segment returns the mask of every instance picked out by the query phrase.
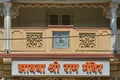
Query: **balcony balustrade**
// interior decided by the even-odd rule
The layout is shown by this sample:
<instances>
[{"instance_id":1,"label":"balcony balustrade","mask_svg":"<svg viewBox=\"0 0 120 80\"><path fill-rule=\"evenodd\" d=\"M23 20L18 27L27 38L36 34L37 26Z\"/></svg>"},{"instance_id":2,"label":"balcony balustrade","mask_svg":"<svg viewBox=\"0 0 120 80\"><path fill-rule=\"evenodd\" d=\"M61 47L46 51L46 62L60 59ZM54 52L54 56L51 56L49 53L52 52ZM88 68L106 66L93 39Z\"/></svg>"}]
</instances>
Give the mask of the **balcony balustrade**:
<instances>
[{"instance_id":1,"label":"balcony balustrade","mask_svg":"<svg viewBox=\"0 0 120 80\"><path fill-rule=\"evenodd\" d=\"M11 31L11 53L19 54L24 53L22 54L26 53L30 54L35 53L41 54L46 53L46 54L59 53L74 54L72 53L79 54L97 54L102 54L106 53L111 54L111 30L107 29L99 29L95 28L89 29L91 28L86 29L80 28L72 28L74 27L68 28L51 28L50 27L46 28L13 28ZM69 33L68 40L68 47L66 48L54 48L53 45L53 32L67 32ZM0 47L0 51L3 52L4 52L4 44L3 35L4 37L3 29L0 29ZM119 45L120 47L120 44Z\"/></svg>"},{"instance_id":2,"label":"balcony balustrade","mask_svg":"<svg viewBox=\"0 0 120 80\"><path fill-rule=\"evenodd\" d=\"M44 53L42 52L49 53L80 53L106 53L104 52L110 53L111 51L111 38L110 34L111 34L110 30L94 29L85 29L69 28L49 28L45 29L12 29L12 36L13 40L11 41L12 43L12 52L23 52L23 53L27 52L32 53ZM69 32L69 47L67 48L53 48L53 32L58 32L56 31L61 31Z\"/></svg>"}]
</instances>

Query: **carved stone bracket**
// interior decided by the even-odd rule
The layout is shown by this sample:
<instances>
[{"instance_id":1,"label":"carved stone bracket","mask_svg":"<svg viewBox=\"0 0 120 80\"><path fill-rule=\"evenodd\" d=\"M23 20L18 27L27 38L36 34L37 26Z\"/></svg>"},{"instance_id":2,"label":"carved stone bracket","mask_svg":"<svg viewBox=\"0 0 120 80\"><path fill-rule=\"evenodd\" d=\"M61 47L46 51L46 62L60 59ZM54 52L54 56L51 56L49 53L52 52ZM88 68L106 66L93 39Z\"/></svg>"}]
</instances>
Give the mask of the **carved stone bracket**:
<instances>
[{"instance_id":1,"label":"carved stone bracket","mask_svg":"<svg viewBox=\"0 0 120 80\"><path fill-rule=\"evenodd\" d=\"M11 14L9 13L12 5L12 4L8 2L5 2L4 5L3 9L5 9L3 11L4 15Z\"/></svg>"},{"instance_id":2,"label":"carved stone bracket","mask_svg":"<svg viewBox=\"0 0 120 80\"><path fill-rule=\"evenodd\" d=\"M117 14L119 18L120 16L120 4L118 7Z\"/></svg>"},{"instance_id":3,"label":"carved stone bracket","mask_svg":"<svg viewBox=\"0 0 120 80\"><path fill-rule=\"evenodd\" d=\"M52 7L57 8L65 8L69 7L72 8L77 7L82 8L83 7L92 8L90 7L97 8L102 8L103 10L103 14L104 16L109 15L109 4L86 4L88 3L81 4L83 3L79 4L71 4L73 3L69 4L65 4L53 3L13 3L12 9L11 13L12 11L12 18L17 18L15 17L19 15L19 9L22 8L28 8L29 7L33 8L37 7L44 8L42 7L54 8Z\"/></svg>"},{"instance_id":4,"label":"carved stone bracket","mask_svg":"<svg viewBox=\"0 0 120 80\"><path fill-rule=\"evenodd\" d=\"M111 17L111 10L109 5L107 8L106 6L103 10L103 14L105 17L110 19Z\"/></svg>"},{"instance_id":5,"label":"carved stone bracket","mask_svg":"<svg viewBox=\"0 0 120 80\"><path fill-rule=\"evenodd\" d=\"M19 6L13 5L12 8L11 12L11 16L12 18L16 18L19 14Z\"/></svg>"},{"instance_id":6,"label":"carved stone bracket","mask_svg":"<svg viewBox=\"0 0 120 80\"><path fill-rule=\"evenodd\" d=\"M4 5L0 4L0 16L3 16L3 6Z\"/></svg>"},{"instance_id":7,"label":"carved stone bracket","mask_svg":"<svg viewBox=\"0 0 120 80\"><path fill-rule=\"evenodd\" d=\"M111 5L109 5L109 6L104 8L103 11L103 12L106 17L107 18L111 19ZM117 8L116 6L117 10L116 13L116 17L120 17L120 4ZM116 4L117 6L117 3Z\"/></svg>"},{"instance_id":8,"label":"carved stone bracket","mask_svg":"<svg viewBox=\"0 0 120 80\"><path fill-rule=\"evenodd\" d=\"M4 16L4 14L7 14L7 10L6 12L7 8L5 11L5 8L13 6L12 5L12 4L8 2L3 2L5 3L1 3L0 6L0 16Z\"/></svg>"}]
</instances>

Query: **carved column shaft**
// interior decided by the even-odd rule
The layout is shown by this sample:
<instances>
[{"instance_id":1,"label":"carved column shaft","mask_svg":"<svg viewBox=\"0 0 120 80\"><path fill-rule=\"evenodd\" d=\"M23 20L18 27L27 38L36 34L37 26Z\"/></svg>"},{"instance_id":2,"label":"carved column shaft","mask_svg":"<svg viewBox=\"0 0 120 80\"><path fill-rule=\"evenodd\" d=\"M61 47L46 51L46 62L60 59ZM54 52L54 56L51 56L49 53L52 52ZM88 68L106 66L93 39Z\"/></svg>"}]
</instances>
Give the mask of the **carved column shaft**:
<instances>
[{"instance_id":1,"label":"carved column shaft","mask_svg":"<svg viewBox=\"0 0 120 80\"><path fill-rule=\"evenodd\" d=\"M11 7L11 3L5 2L4 5L4 40L5 38L4 42L5 40L4 45L5 53L8 53L10 49L10 40L11 36L10 38L11 34L10 36L11 32L10 33L11 29L11 13L10 15Z\"/></svg>"},{"instance_id":2,"label":"carved column shaft","mask_svg":"<svg viewBox=\"0 0 120 80\"><path fill-rule=\"evenodd\" d=\"M117 19L117 12L118 4L114 3L112 3L110 4L111 8L111 21L110 26L112 30L112 35L111 39L112 43L111 41L112 45L112 49L113 53L116 53L117 47L117 21L116 23Z\"/></svg>"}]
</instances>

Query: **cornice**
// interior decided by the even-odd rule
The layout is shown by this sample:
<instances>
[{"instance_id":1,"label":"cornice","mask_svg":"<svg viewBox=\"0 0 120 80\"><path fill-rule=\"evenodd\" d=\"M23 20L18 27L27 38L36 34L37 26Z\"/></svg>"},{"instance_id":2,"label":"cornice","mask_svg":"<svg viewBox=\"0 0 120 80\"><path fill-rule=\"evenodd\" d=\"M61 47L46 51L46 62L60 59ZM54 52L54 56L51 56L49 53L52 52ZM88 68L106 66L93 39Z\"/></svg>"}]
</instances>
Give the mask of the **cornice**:
<instances>
[{"instance_id":1,"label":"cornice","mask_svg":"<svg viewBox=\"0 0 120 80\"><path fill-rule=\"evenodd\" d=\"M9 2L23 3L109 3L107 2L112 3L110 2L120 3L120 0L0 0L0 3Z\"/></svg>"},{"instance_id":2,"label":"cornice","mask_svg":"<svg viewBox=\"0 0 120 80\"><path fill-rule=\"evenodd\" d=\"M106 53L104 54L93 54L95 53L91 54L80 54L82 53L77 54L73 53L65 54L60 53L58 54L51 53L43 54L45 53L39 54L35 54L37 53L31 54L27 53L29 54L23 54L20 53L16 54L0 54L0 58L34 58L38 59L36 58L45 59L55 59L53 58L63 59L68 58L66 59L79 58L114 58L117 56L111 53L112 54L108 54Z\"/></svg>"},{"instance_id":3,"label":"cornice","mask_svg":"<svg viewBox=\"0 0 120 80\"><path fill-rule=\"evenodd\" d=\"M110 0L12 0L13 2L22 3L106 3L112 1Z\"/></svg>"}]
</instances>

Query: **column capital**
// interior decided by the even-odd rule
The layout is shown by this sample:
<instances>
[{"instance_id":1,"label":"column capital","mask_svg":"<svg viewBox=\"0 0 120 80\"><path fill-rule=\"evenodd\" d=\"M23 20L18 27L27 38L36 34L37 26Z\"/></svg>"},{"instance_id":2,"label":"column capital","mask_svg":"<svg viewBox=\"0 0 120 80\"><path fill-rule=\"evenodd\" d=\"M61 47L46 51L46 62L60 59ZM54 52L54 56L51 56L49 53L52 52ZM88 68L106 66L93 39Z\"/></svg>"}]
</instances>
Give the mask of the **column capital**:
<instances>
[{"instance_id":1,"label":"column capital","mask_svg":"<svg viewBox=\"0 0 120 80\"><path fill-rule=\"evenodd\" d=\"M112 2L111 4L110 2L110 6L113 10L113 8L117 9L118 7L118 3L114 2Z\"/></svg>"},{"instance_id":2,"label":"column capital","mask_svg":"<svg viewBox=\"0 0 120 80\"><path fill-rule=\"evenodd\" d=\"M115 2L111 2L108 7L105 8L104 13L106 13L106 18L112 19L111 18L112 13L115 13L117 18L118 14L118 8L119 4Z\"/></svg>"},{"instance_id":3,"label":"column capital","mask_svg":"<svg viewBox=\"0 0 120 80\"><path fill-rule=\"evenodd\" d=\"M10 7L11 9L12 3L8 2L4 2L3 5L4 3L4 7Z\"/></svg>"},{"instance_id":4,"label":"column capital","mask_svg":"<svg viewBox=\"0 0 120 80\"><path fill-rule=\"evenodd\" d=\"M120 6L118 6L117 14L119 18L120 16Z\"/></svg>"},{"instance_id":5,"label":"column capital","mask_svg":"<svg viewBox=\"0 0 120 80\"><path fill-rule=\"evenodd\" d=\"M0 5L0 14L2 17L5 13L4 10L5 12L5 8L11 8L12 5L9 0L5 0L3 3L3 4Z\"/></svg>"},{"instance_id":6,"label":"column capital","mask_svg":"<svg viewBox=\"0 0 120 80\"><path fill-rule=\"evenodd\" d=\"M0 6L0 16L3 16L3 6Z\"/></svg>"},{"instance_id":7,"label":"column capital","mask_svg":"<svg viewBox=\"0 0 120 80\"><path fill-rule=\"evenodd\" d=\"M114 17L118 17L118 6L119 4L115 2L113 2L111 3L110 4L106 11L107 15L106 17L110 19L111 19L112 15L113 14L117 15Z\"/></svg>"},{"instance_id":8,"label":"column capital","mask_svg":"<svg viewBox=\"0 0 120 80\"><path fill-rule=\"evenodd\" d=\"M3 10L4 16L7 15L9 15L11 10L10 11L12 4L9 2L4 2L3 5L4 5Z\"/></svg>"}]
</instances>

